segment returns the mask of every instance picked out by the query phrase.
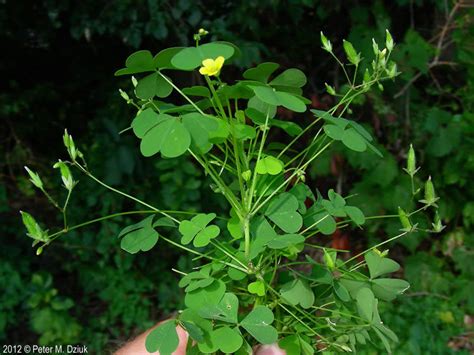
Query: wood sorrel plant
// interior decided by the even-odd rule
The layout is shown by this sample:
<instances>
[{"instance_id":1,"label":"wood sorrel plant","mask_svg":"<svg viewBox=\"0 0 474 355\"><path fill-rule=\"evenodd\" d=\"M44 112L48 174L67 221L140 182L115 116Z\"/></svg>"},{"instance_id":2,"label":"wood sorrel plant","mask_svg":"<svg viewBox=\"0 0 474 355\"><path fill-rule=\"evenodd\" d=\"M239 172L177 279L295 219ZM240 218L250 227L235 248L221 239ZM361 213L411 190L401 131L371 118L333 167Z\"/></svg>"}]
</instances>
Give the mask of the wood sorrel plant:
<instances>
[{"instance_id":1,"label":"wood sorrel plant","mask_svg":"<svg viewBox=\"0 0 474 355\"><path fill-rule=\"evenodd\" d=\"M399 234L355 256L339 258L348 251L326 248L318 243L320 235L330 235L337 229L353 225L361 228L370 217L365 217L362 211L332 189L324 197L316 188L305 183L305 170L336 141L353 151L382 155L372 144L372 137L362 126L341 116L348 112L351 102L374 86L397 75L396 65L389 60L394 44L388 31L384 50L373 41L375 58L359 82L358 69L362 59L351 43L344 41L343 45L349 64L344 64L333 52L331 42L321 33L322 46L340 65L348 81L347 90L340 95L326 83L328 92L337 98L337 104L328 111L312 110L312 121L306 126L278 118L278 106L299 113L305 112L310 101L302 96L307 77L298 69L292 68L281 71L276 63L266 62L245 71L241 80L231 83L225 81L226 67L239 52L238 48L227 42L199 43L208 32L201 30L195 36L196 46L167 48L154 56L147 50L138 51L127 58L125 68L117 71L116 75L140 75L139 79L132 77L135 99L122 90L121 96L138 110L129 127L140 141L140 151L146 157L169 159L187 155L199 165L212 180L211 190L224 196L229 205L229 210L204 213L165 211L104 183L90 172L83 155L66 130L63 139L71 160L57 162L67 194L64 204L60 204L47 192L39 175L27 168L31 180L64 215L64 227L53 233L43 230L30 214L21 212L28 234L39 247L37 253L68 231L125 214L145 214L145 219L123 229L119 234L121 249L133 254L150 250L161 240L196 256L194 270L176 270L182 276L179 286L184 288L186 309L179 311L176 319L164 322L149 334L145 344L149 351L170 354L179 346L175 326L180 325L189 332L188 353L226 353L249 354L255 345L277 343L289 354L309 354L323 350L349 352L378 338L390 353L390 342L398 338L381 320L378 310L379 301L390 302L409 287L406 281L386 277L401 267L377 248L419 229L411 220L412 215L435 205L437 200L431 178L427 180L421 209L408 213L400 209L399 214L384 217L400 217L403 228ZM76 183L69 168L75 168L104 187L144 206L146 210L121 212L69 227L66 216L69 199ZM172 79L174 71L193 71L198 69L204 85L179 88ZM413 180L413 198L417 194L414 177L417 172L414 149L410 147L406 170ZM282 143L269 140L272 130L289 137ZM303 253L311 248L321 251L316 260ZM432 231L440 231L443 227L436 213ZM164 100L173 93L182 101L178 105Z\"/></svg>"}]
</instances>

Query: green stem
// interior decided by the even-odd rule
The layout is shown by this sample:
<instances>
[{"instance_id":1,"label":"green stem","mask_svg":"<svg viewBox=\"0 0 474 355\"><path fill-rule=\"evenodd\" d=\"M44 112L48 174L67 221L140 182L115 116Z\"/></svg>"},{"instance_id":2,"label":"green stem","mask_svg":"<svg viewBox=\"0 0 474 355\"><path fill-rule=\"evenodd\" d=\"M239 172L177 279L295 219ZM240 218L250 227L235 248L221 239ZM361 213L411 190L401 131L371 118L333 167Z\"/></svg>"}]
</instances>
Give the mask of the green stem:
<instances>
[{"instance_id":1,"label":"green stem","mask_svg":"<svg viewBox=\"0 0 474 355\"><path fill-rule=\"evenodd\" d=\"M104 187L114 192L130 199L161 214L166 217L172 220L178 224L180 224L180 221L170 215L151 205L137 198L119 190L108 185L97 178L91 173L87 170L83 168L80 164L75 161L74 163L82 172L95 181Z\"/></svg>"}]
</instances>

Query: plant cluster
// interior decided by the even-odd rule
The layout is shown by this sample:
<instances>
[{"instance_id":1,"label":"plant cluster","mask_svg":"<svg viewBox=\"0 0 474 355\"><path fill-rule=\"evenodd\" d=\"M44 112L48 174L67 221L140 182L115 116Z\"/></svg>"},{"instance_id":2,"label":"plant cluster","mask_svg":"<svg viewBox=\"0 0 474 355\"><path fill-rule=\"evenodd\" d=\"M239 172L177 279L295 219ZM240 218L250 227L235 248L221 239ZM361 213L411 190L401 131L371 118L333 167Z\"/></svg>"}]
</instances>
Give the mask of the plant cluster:
<instances>
[{"instance_id":1,"label":"plant cluster","mask_svg":"<svg viewBox=\"0 0 474 355\"><path fill-rule=\"evenodd\" d=\"M410 286L406 281L387 277L401 267L379 247L422 229L426 232L439 232L444 228L437 213L427 229L413 222L413 217L420 212L437 208L438 201L431 178L426 179L419 209L408 212L400 208L397 216L403 227L398 234L350 258L344 257L346 250L327 248L318 244L318 237L352 225L361 228L368 221L382 216L368 217L346 197L331 189L324 195L317 189L306 184L306 172L330 146L340 144L354 152L381 155L368 131L360 124L342 117L350 112L350 104L375 86L383 89L382 82L398 75L396 64L390 58L395 43L387 30L383 49L373 40L374 59L361 75L359 71L363 58L348 40L343 45L348 63L343 63L333 51L332 43L321 33L322 48L337 61L348 82L341 93L326 83L328 93L337 99L336 106L326 111L312 110L312 119L306 126L279 118L282 109L303 114L311 101L302 95L307 78L301 70L292 68L281 71L276 63L266 62L245 71L242 79L230 83L224 82L226 65L239 55L239 48L228 42L200 43L208 32L201 29L194 37L196 46L166 48L154 56L147 50L138 51L127 58L125 68L118 70L115 75L140 75L138 79L133 76L134 97L121 90L120 94L137 112L129 127L121 133L132 131L139 141L142 156L175 159L188 154L211 180L210 188L228 202L228 209L224 211L189 212L164 210L116 188L96 177L89 169L83 154L67 131L62 138L70 160L56 162L67 196L61 205L47 192L40 176L27 168L32 184L42 191L63 216L63 227L52 233L42 228L30 214L21 211L24 224L39 254L56 239L75 229L123 215L138 214L147 215L144 219L123 229L118 235L121 248L131 254L150 251L160 240L196 256L191 270L173 270L182 276L179 286L183 288L185 309L180 311L177 318L163 323L150 333L146 342L147 351L170 355L178 346L177 323L190 334L189 353L251 353L253 345L277 343L290 354L312 354L316 350L353 351L377 337L389 353L397 336L381 321L378 302L390 302ZM139 204L147 209L116 213L71 226L68 222L68 208L71 195L77 184L70 168L76 169L100 185ZM171 77L174 71L192 72L198 68L204 85L180 88ZM421 193L414 178L418 170L414 149L408 152L406 171L412 183L411 194L414 199ZM272 141L273 131L279 131L289 136L281 142ZM319 250L319 258L308 250Z\"/></svg>"}]
</instances>

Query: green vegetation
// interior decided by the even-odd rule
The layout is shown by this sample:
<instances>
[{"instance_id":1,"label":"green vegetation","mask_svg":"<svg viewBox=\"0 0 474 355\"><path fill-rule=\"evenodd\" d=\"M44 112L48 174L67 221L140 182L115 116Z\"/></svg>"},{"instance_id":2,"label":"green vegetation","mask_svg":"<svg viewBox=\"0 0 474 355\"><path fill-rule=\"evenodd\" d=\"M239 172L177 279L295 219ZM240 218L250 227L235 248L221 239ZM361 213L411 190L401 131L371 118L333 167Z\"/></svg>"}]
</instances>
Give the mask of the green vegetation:
<instances>
[{"instance_id":1,"label":"green vegetation","mask_svg":"<svg viewBox=\"0 0 474 355\"><path fill-rule=\"evenodd\" d=\"M126 111L110 77L133 47L154 48L154 54L171 45L187 45L193 30L201 25L210 31L209 39L236 42L243 54L233 64L247 69L263 58L282 63L273 94L263 85L248 87L256 98L270 106L285 102L275 119L256 113L243 126L272 126L270 140L287 142L318 117L326 122L319 136L334 142L323 151L298 149L304 159L319 154L315 164L309 164L306 175L294 175L301 182L277 200L256 213L288 235L283 246L276 236L262 245L287 259L297 255L299 241L295 223L313 207L300 202L312 197L303 185L322 193L313 197L332 218L313 219L320 233L311 243L326 249L305 249L316 269L346 271L331 249L351 250L351 257L400 233L400 213L410 236L389 243L389 256L404 266L397 274L412 285L405 295L392 302L379 302L379 310L385 323L398 335L399 343L389 342L395 353L447 353L456 350L469 354L472 345L468 337L473 304L470 296L473 212L471 187L473 131L472 10L461 2L376 2L352 7L350 13L336 1L329 6L300 0L289 5L278 2L259 2L256 18L248 18L249 4L229 9L219 3L208 9L198 2L180 2L172 9L164 5L142 4L149 12L134 12L136 4L122 2L116 7L104 7L98 20L91 20L98 4L85 4L81 10L45 3L32 8L19 4L4 5L2 21L7 30L3 36L12 56L3 60L7 78L36 52L38 65L50 70L38 70L31 76L10 79L0 97L7 130L2 136L3 173L0 194L4 242L0 265L2 284L9 285L0 302L0 332L9 343L85 342L98 351L116 347L113 341L123 340L184 305L176 302L178 276L169 272L171 267L187 273L197 264L181 252L164 246L164 237L189 249L230 240L227 233L238 241L221 248L239 247L240 209L225 214L230 193L239 198L256 176L266 178L254 188L259 195L289 167L284 146L268 146L249 166L250 174L241 165L239 173L233 149L204 166L224 169L221 176L235 175L241 183L225 186L217 184L212 173L204 174L196 163L184 156L174 159L141 158L132 132L116 133L128 127L137 108ZM44 241L57 231L53 226L73 226L94 218L139 207L134 203L105 192L71 169L76 186L62 163L56 165L66 188L61 196L58 180L48 167L61 149L60 134L66 126L87 159L87 172L93 171L106 184L167 211L207 212L198 216L169 214L179 221L187 220L191 224L167 235L167 221L129 213L83 229L72 230L44 249L40 258L31 253L17 216L17 210L27 211L52 230L46 234L32 224L29 233ZM385 43L385 28L391 28L397 45L391 54L399 68L387 67L389 73L402 72L395 81L383 81L382 86L353 98L349 108L332 113L352 119L341 128L332 117L322 115L341 102L339 95L352 95L354 72L362 80L374 57L371 36L380 44ZM278 297L287 300L279 304L296 312L321 303L321 289L310 295L306 281L307 270L295 267L291 273L279 273ZM337 308L366 320L346 324L354 329L373 319L371 294L349 292L349 300L338 275L329 288ZM157 118L177 132L179 141L203 152L220 144L221 134L204 141L191 111L182 122L166 117ZM167 144L175 137L140 131L141 123L134 124L143 155L161 154L166 157L181 155L189 147ZM124 81L120 84L139 106L152 98L168 96L160 76L136 74L138 87ZM264 276L233 283L247 285L237 296L241 312L248 300L270 301L274 297ZM65 201L74 185L73 197L67 201L67 219L50 207L47 196L37 196L21 166L26 164L42 178L31 177L35 186L42 185L54 201ZM197 87L182 91L188 97L212 95L219 116L243 120L233 107L230 115L222 98L223 113L215 97L228 97L236 92L214 94ZM272 330L253 335L253 313L248 310L237 318L246 340L269 341ZM212 267L204 277L179 286L206 289L229 268ZM267 132L243 127L228 131L249 152L250 142ZM302 93L311 99L313 114L299 114L303 109L298 92L281 90L285 87L300 88L303 79L297 66L310 75ZM338 322L328 343L339 352L354 341L345 337ZM439 214L412 215L418 200L439 205ZM327 50L341 60L348 55L349 85L343 69L325 60ZM288 334L281 344L289 348L317 340L303 335L297 339ZM53 53L59 58L77 54L70 62L72 69L53 69ZM369 277L376 281L379 271L370 266L372 256L391 263L388 258L373 252L366 255ZM191 333L193 324L205 329L190 311L178 319ZM213 330L214 337L240 338L229 325ZM373 343L357 349L363 352L384 351L374 329ZM230 83L242 77L225 61L223 78ZM178 76L179 87L196 87L200 74L189 79ZM63 46L58 35L67 28L75 39ZM436 186L436 195L423 196L426 179ZM415 147L417 162L406 165L410 143ZM233 315L219 314L218 324L234 324ZM24 14L25 30L11 20L17 12ZM341 213L351 217L352 230L334 228L345 224ZM243 78L259 82L263 67ZM313 319L324 335L333 325ZM357 152L372 147L385 157ZM27 33L34 33L34 40L19 45ZM243 266L216 253L215 259ZM327 35L320 50L319 34L322 29ZM149 139L164 142L158 152ZM175 19L186 19L176 34ZM270 318L259 305L259 319ZM288 315L278 314L272 325L278 329L278 320ZM173 89L172 102L176 104L180 97ZM395 217L386 219L369 218L381 214ZM425 231L444 229L438 236ZM312 147L307 139L298 148ZM363 131L349 125L361 122ZM229 220L213 219L212 212ZM279 21L289 14L293 22ZM138 117L145 114L158 119L145 109ZM103 48L98 56L91 48ZM123 227L139 222L125 232ZM351 19L341 26L340 18ZM32 16L35 10L46 16ZM211 83L218 92L220 83ZM378 299L385 299L372 288Z\"/></svg>"}]
</instances>

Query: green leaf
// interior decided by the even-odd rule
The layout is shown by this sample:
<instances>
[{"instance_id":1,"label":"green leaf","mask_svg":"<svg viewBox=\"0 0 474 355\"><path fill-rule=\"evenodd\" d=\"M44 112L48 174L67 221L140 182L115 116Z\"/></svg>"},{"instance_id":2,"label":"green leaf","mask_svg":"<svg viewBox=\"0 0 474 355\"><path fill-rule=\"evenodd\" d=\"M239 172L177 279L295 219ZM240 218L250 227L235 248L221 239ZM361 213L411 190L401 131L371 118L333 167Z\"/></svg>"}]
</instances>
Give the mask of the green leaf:
<instances>
[{"instance_id":1,"label":"green leaf","mask_svg":"<svg viewBox=\"0 0 474 355\"><path fill-rule=\"evenodd\" d=\"M153 59L153 63L154 67L161 69L174 69L173 65L171 64L171 60L174 56L175 55L183 49L186 47L171 47L160 51Z\"/></svg>"},{"instance_id":2,"label":"green leaf","mask_svg":"<svg viewBox=\"0 0 474 355\"><path fill-rule=\"evenodd\" d=\"M146 338L145 345L147 351L151 353L158 352L162 355L171 355L177 348L179 344L179 338L176 329L175 321L171 320L163 323L156 328L151 331Z\"/></svg>"},{"instance_id":3,"label":"green leaf","mask_svg":"<svg viewBox=\"0 0 474 355\"><path fill-rule=\"evenodd\" d=\"M197 151L198 153L205 154L212 148L212 144L209 137L211 133L219 128L219 123L217 119L213 117L205 115L195 112L189 113L182 116L182 123L189 133L191 137L193 151Z\"/></svg>"},{"instance_id":4,"label":"green leaf","mask_svg":"<svg viewBox=\"0 0 474 355\"><path fill-rule=\"evenodd\" d=\"M135 87L136 96L144 100L149 100L156 96L162 98L164 98L170 95L173 89L171 85L160 75L157 73L153 73L139 80L136 89Z\"/></svg>"},{"instance_id":5,"label":"green leaf","mask_svg":"<svg viewBox=\"0 0 474 355\"><path fill-rule=\"evenodd\" d=\"M255 168L257 173L262 175L266 174L273 175L277 175L283 171L283 166L284 166L282 161L272 156L267 156L258 161Z\"/></svg>"},{"instance_id":6,"label":"green leaf","mask_svg":"<svg viewBox=\"0 0 474 355\"><path fill-rule=\"evenodd\" d=\"M233 280L238 281L243 280L247 275L245 272L238 270L234 268L231 267L227 269L228 276Z\"/></svg>"},{"instance_id":7,"label":"green leaf","mask_svg":"<svg viewBox=\"0 0 474 355\"><path fill-rule=\"evenodd\" d=\"M302 112L306 111L306 107L305 103L295 96L289 93L276 91L276 90L269 87L263 86L249 86L254 91L256 96L263 102L275 106L283 106L293 111L298 112Z\"/></svg>"},{"instance_id":8,"label":"green leaf","mask_svg":"<svg viewBox=\"0 0 474 355\"><path fill-rule=\"evenodd\" d=\"M217 320L225 322L232 323L236 324L238 320L237 316L238 312L239 304L237 296L232 293L226 293L222 298L218 304L210 304L203 307L199 310L199 315L204 318Z\"/></svg>"},{"instance_id":9,"label":"green leaf","mask_svg":"<svg viewBox=\"0 0 474 355\"><path fill-rule=\"evenodd\" d=\"M155 230L152 225L154 216L152 215L140 222L131 226L125 227L120 233L118 238L122 237L121 244L121 248L129 253L134 254L140 251L148 251L153 248L156 244L159 238L159 234Z\"/></svg>"},{"instance_id":10,"label":"green leaf","mask_svg":"<svg viewBox=\"0 0 474 355\"><path fill-rule=\"evenodd\" d=\"M171 158L179 156L185 153L189 147L191 142L191 138L189 133L182 123L177 118L161 113L160 122L146 132L142 140L140 147L142 153L145 157L149 157L159 152L161 152L162 157Z\"/></svg>"},{"instance_id":11,"label":"green leaf","mask_svg":"<svg viewBox=\"0 0 474 355\"><path fill-rule=\"evenodd\" d=\"M365 222L365 217L362 211L358 208L354 206L345 206L344 209L347 214L353 222L360 226L361 224L362 226Z\"/></svg>"},{"instance_id":12,"label":"green leaf","mask_svg":"<svg viewBox=\"0 0 474 355\"><path fill-rule=\"evenodd\" d=\"M236 139L241 140L246 140L255 138L256 134L256 131L254 127L248 125L242 124L235 124L233 128L234 128L234 132Z\"/></svg>"},{"instance_id":13,"label":"green leaf","mask_svg":"<svg viewBox=\"0 0 474 355\"><path fill-rule=\"evenodd\" d=\"M356 299L359 315L363 318L372 323L373 317L373 313L375 301L375 297L373 292L367 287L363 287L357 292Z\"/></svg>"},{"instance_id":14,"label":"green leaf","mask_svg":"<svg viewBox=\"0 0 474 355\"><path fill-rule=\"evenodd\" d=\"M238 331L227 326L225 326L215 330L213 333L213 337L218 347L222 352L227 354L236 352L243 344L243 339L241 335Z\"/></svg>"},{"instance_id":15,"label":"green leaf","mask_svg":"<svg viewBox=\"0 0 474 355\"><path fill-rule=\"evenodd\" d=\"M171 60L171 64L176 68L182 70L193 70L198 67L202 65L202 61L206 59L215 59L219 56L223 56L225 59L229 59L233 56L235 51L233 47L229 45L222 43L206 43L208 44L201 45L197 47L191 47L185 48L181 50L176 54L175 54Z\"/></svg>"},{"instance_id":16,"label":"green leaf","mask_svg":"<svg viewBox=\"0 0 474 355\"><path fill-rule=\"evenodd\" d=\"M274 238L267 242L266 246L271 249L283 249L303 243L305 240L304 236L297 234L285 234L283 235L275 235Z\"/></svg>"},{"instance_id":17,"label":"green leaf","mask_svg":"<svg viewBox=\"0 0 474 355\"><path fill-rule=\"evenodd\" d=\"M299 338L297 335L289 335L291 336L287 336L279 341L278 344L281 349L285 350L286 354L293 354L297 355L301 354L301 348Z\"/></svg>"},{"instance_id":18,"label":"green leaf","mask_svg":"<svg viewBox=\"0 0 474 355\"><path fill-rule=\"evenodd\" d=\"M140 50L130 55L126 60L126 68L121 69L115 72L115 76L140 73L145 72L152 71L156 70L153 62L153 58L151 52L147 50Z\"/></svg>"},{"instance_id":19,"label":"green leaf","mask_svg":"<svg viewBox=\"0 0 474 355\"><path fill-rule=\"evenodd\" d=\"M212 284L204 288L199 289L191 292L186 293L185 300L185 305L190 308L198 311L209 305L217 305L225 294L226 287L224 283L219 280L215 280Z\"/></svg>"},{"instance_id":20,"label":"green leaf","mask_svg":"<svg viewBox=\"0 0 474 355\"><path fill-rule=\"evenodd\" d=\"M230 211L230 218L227 223L227 228L231 236L235 239L239 239L243 237L242 233L242 229L240 220L233 207Z\"/></svg>"},{"instance_id":21,"label":"green leaf","mask_svg":"<svg viewBox=\"0 0 474 355\"><path fill-rule=\"evenodd\" d=\"M266 116L268 115L269 119L273 118L276 114L277 108L276 110L276 105L274 105L268 104L260 99L256 96L253 96L253 97L249 99L247 105L248 105L248 109L250 108L262 113L264 115L264 119L262 125L264 124Z\"/></svg>"},{"instance_id":22,"label":"green leaf","mask_svg":"<svg viewBox=\"0 0 474 355\"><path fill-rule=\"evenodd\" d=\"M197 342L203 342L204 340L204 334L201 328L197 326L194 322L186 321L182 321L181 323L182 327L186 330L190 337Z\"/></svg>"},{"instance_id":23,"label":"green leaf","mask_svg":"<svg viewBox=\"0 0 474 355\"><path fill-rule=\"evenodd\" d=\"M252 220L251 228L251 235L253 236L253 240L251 240L250 254L249 258L253 259L261 253L265 248L266 244L276 236L276 232L264 216Z\"/></svg>"},{"instance_id":24,"label":"green leaf","mask_svg":"<svg viewBox=\"0 0 474 355\"><path fill-rule=\"evenodd\" d=\"M279 64L271 62L267 62L263 63L260 63L257 67L246 70L243 74L244 79L259 81L260 82L267 83L270 76L274 71L278 69L279 65Z\"/></svg>"},{"instance_id":25,"label":"green leaf","mask_svg":"<svg viewBox=\"0 0 474 355\"><path fill-rule=\"evenodd\" d=\"M187 87L182 89L182 92L187 95L190 96L194 96L210 98L211 96L211 94L208 88L203 86L194 86L190 87Z\"/></svg>"},{"instance_id":26,"label":"green leaf","mask_svg":"<svg viewBox=\"0 0 474 355\"><path fill-rule=\"evenodd\" d=\"M147 108L139 113L132 122L131 126L135 135L139 138L143 138L148 131L159 123L167 118L169 116L159 115L151 108Z\"/></svg>"},{"instance_id":27,"label":"green leaf","mask_svg":"<svg viewBox=\"0 0 474 355\"><path fill-rule=\"evenodd\" d=\"M371 251L365 254L365 260L368 266L369 272L372 279L376 278L379 276L397 271L401 267L398 263L393 260L388 258L382 257L373 251Z\"/></svg>"},{"instance_id":28,"label":"green leaf","mask_svg":"<svg viewBox=\"0 0 474 355\"><path fill-rule=\"evenodd\" d=\"M295 68L291 68L286 70L271 81L269 85L280 85L294 87L298 87L298 88L302 87L306 84L307 80L305 74L300 70Z\"/></svg>"},{"instance_id":29,"label":"green leaf","mask_svg":"<svg viewBox=\"0 0 474 355\"><path fill-rule=\"evenodd\" d=\"M327 136L335 140L340 141L344 135L344 129L339 126L331 124L327 124L323 126L323 128Z\"/></svg>"},{"instance_id":30,"label":"green leaf","mask_svg":"<svg viewBox=\"0 0 474 355\"><path fill-rule=\"evenodd\" d=\"M366 150L367 148L367 144L363 137L354 129L353 128L345 129L342 139L343 144L350 149L358 152L362 152Z\"/></svg>"},{"instance_id":31,"label":"green leaf","mask_svg":"<svg viewBox=\"0 0 474 355\"><path fill-rule=\"evenodd\" d=\"M371 281L373 291L376 295L379 298L386 301L391 301L395 299L399 295L409 288L410 284L405 280L397 279L382 278L380 279L376 279Z\"/></svg>"},{"instance_id":32,"label":"green leaf","mask_svg":"<svg viewBox=\"0 0 474 355\"><path fill-rule=\"evenodd\" d=\"M284 285L280 291L282 299L294 306L299 304L302 308L306 309L311 307L314 303L315 297L313 292L309 286L305 281L300 279L297 279Z\"/></svg>"},{"instance_id":33,"label":"green leaf","mask_svg":"<svg viewBox=\"0 0 474 355\"><path fill-rule=\"evenodd\" d=\"M338 297L344 302L349 302L350 300L350 296L348 291L343 284L338 281L335 281L333 287L334 285L334 290Z\"/></svg>"},{"instance_id":34,"label":"green leaf","mask_svg":"<svg viewBox=\"0 0 474 355\"><path fill-rule=\"evenodd\" d=\"M278 334L276 329L270 325L273 322L274 318L272 311L266 306L258 305L241 321L240 325L261 344L272 344L276 342L278 338Z\"/></svg>"},{"instance_id":35,"label":"green leaf","mask_svg":"<svg viewBox=\"0 0 474 355\"><path fill-rule=\"evenodd\" d=\"M321 211L321 208L317 208L314 204L306 214L304 218L304 224L307 228L312 226L319 229L320 232L326 235L330 235L334 233L337 228L336 220L329 214L325 211Z\"/></svg>"},{"instance_id":36,"label":"green leaf","mask_svg":"<svg viewBox=\"0 0 474 355\"><path fill-rule=\"evenodd\" d=\"M190 220L185 220L180 223L179 230L182 235L181 243L184 245L189 244L194 238L193 244L197 247L201 247L205 246L209 244L211 239L215 238L219 235L220 231L219 227L214 225L206 226L217 216L213 213L208 214L199 214L194 217Z\"/></svg>"},{"instance_id":37,"label":"green leaf","mask_svg":"<svg viewBox=\"0 0 474 355\"><path fill-rule=\"evenodd\" d=\"M294 195L285 192L278 195L271 200L268 207L265 212L265 215L271 220L280 228L287 233L294 233L300 230L303 224L303 220L301 216L297 211L299 206L298 201Z\"/></svg>"},{"instance_id":38,"label":"green leaf","mask_svg":"<svg viewBox=\"0 0 474 355\"><path fill-rule=\"evenodd\" d=\"M259 296L263 297L265 294L265 284L261 281L256 281L249 284L248 283L247 289L249 293L258 295Z\"/></svg>"},{"instance_id":39,"label":"green leaf","mask_svg":"<svg viewBox=\"0 0 474 355\"><path fill-rule=\"evenodd\" d=\"M277 90L276 95L280 103L278 104L283 106L286 108L295 112L305 112L306 110L306 103L303 101L298 97L289 93L278 91Z\"/></svg>"}]
</instances>

